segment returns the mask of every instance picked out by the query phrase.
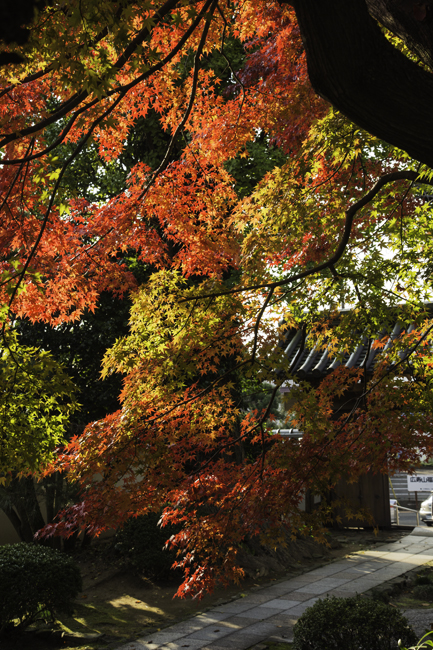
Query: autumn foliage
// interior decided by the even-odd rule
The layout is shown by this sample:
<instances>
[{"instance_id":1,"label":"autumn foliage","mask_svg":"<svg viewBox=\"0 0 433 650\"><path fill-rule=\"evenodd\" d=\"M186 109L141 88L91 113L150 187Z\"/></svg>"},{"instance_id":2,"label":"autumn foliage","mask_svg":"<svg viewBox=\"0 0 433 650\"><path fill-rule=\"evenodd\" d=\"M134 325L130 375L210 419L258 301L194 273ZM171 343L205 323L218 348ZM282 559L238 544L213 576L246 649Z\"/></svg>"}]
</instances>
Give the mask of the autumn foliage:
<instances>
[{"instance_id":1,"label":"autumn foliage","mask_svg":"<svg viewBox=\"0 0 433 650\"><path fill-rule=\"evenodd\" d=\"M133 296L129 334L107 351L102 374L122 373L121 409L88 426L62 448L45 472L61 470L82 485L82 499L44 532L68 535L80 527L94 535L133 516L163 509L162 524L182 523L182 531L170 540L186 576L178 595L201 595L218 582L241 578L235 559L239 543L250 534L276 544L284 538L285 530L321 533L333 510L325 497L342 476L355 480L366 471L383 472L411 466L422 454L431 455L431 397L430 314L423 304L429 300L433 253L431 241L430 170L355 126L312 92L295 12L288 5L259 0L236 3L141 0L135 2L72 1L66 4L54 2L36 14L28 42L19 49L25 61L0 68L1 216L0 300L5 348L17 317L51 323L78 322L85 309L95 310L101 291ZM333 371L316 390L292 377L281 343L286 327L304 327L309 334L306 345L332 349L343 358L356 336L379 338L384 351L371 380L361 369ZM92 201L71 188L71 170L91 148L95 152L96 184L118 172L129 142L141 125L154 116L168 144L155 164L144 158L126 168L114 191ZM270 432L270 406L282 382L294 381L287 425L305 431L302 443ZM267 157L277 148L281 159L246 195L234 170L254 162L253 146L261 139ZM275 388L263 413L241 407L243 387L271 381ZM320 510L307 514L298 508L307 489L324 496ZM335 412L334 400L354 389L360 397L350 412ZM391 325L398 319L405 323L404 335L387 347ZM146 269L148 280L139 286L129 263L131 257ZM350 304L351 311L338 317L340 303ZM404 364L400 353L411 350Z\"/></svg>"}]
</instances>

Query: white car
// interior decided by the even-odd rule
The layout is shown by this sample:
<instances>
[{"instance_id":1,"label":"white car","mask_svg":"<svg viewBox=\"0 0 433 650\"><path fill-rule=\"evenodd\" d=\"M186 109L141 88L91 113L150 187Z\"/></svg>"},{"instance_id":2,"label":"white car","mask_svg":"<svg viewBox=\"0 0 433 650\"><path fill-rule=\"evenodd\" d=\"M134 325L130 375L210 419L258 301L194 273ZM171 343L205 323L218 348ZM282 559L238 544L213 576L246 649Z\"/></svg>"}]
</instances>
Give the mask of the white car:
<instances>
[{"instance_id":1,"label":"white car","mask_svg":"<svg viewBox=\"0 0 433 650\"><path fill-rule=\"evenodd\" d=\"M420 514L421 520L425 522L427 526L433 526L432 509L432 494L426 500L422 502L420 510Z\"/></svg>"}]
</instances>

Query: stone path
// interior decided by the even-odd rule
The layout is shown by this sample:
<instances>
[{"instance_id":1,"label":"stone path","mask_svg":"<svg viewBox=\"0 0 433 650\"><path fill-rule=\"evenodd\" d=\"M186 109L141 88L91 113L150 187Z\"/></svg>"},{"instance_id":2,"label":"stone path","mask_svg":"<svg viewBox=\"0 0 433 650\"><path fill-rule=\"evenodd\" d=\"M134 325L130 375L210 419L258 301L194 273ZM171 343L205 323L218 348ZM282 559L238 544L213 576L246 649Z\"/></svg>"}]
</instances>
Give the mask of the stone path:
<instances>
[{"instance_id":1,"label":"stone path","mask_svg":"<svg viewBox=\"0 0 433 650\"><path fill-rule=\"evenodd\" d=\"M396 542L382 545L372 550L357 552L345 558L323 566L294 578L282 581L226 604L214 608L202 614L164 629L151 635L123 645L119 650L246 650L265 640L277 642L290 642L293 638L293 626L304 611L320 598L331 596L351 596L365 592L405 573L433 559L433 531L424 527L415 529L412 533Z\"/></svg>"}]
</instances>

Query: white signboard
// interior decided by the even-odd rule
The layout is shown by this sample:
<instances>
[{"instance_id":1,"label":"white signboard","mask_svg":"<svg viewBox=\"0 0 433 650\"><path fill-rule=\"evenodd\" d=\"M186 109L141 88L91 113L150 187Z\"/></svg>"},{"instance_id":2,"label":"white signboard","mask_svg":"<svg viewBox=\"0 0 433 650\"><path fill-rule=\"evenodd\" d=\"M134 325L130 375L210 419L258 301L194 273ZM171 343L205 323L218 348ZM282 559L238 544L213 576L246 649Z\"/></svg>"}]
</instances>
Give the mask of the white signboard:
<instances>
[{"instance_id":1,"label":"white signboard","mask_svg":"<svg viewBox=\"0 0 433 650\"><path fill-rule=\"evenodd\" d=\"M413 492L433 492L433 475L428 475L422 474L420 475L408 475L407 478L408 491Z\"/></svg>"}]
</instances>

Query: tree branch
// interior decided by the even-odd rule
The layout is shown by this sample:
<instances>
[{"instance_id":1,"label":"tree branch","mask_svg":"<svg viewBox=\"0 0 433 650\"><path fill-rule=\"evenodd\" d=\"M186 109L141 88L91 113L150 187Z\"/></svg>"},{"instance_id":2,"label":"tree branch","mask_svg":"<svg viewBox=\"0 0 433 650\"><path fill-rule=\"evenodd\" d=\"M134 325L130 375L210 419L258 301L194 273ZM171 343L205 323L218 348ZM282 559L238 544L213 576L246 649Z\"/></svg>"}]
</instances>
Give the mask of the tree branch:
<instances>
[{"instance_id":1,"label":"tree branch","mask_svg":"<svg viewBox=\"0 0 433 650\"><path fill-rule=\"evenodd\" d=\"M370 202L386 184L399 180L419 181L426 184L433 185L433 181L421 180L417 171L406 170L394 172L381 176L370 191L346 210L346 216L343 234L339 244L334 254L326 261L310 269L303 271L288 278L274 282L265 283L209 294L197 295L182 299L180 303L188 301L233 294L266 288L269 289L286 285L332 267L338 262L344 253L350 238L353 222L356 214L359 210Z\"/></svg>"},{"instance_id":2,"label":"tree branch","mask_svg":"<svg viewBox=\"0 0 433 650\"><path fill-rule=\"evenodd\" d=\"M89 92L85 90L74 94L60 106L57 109L52 115L31 126L7 135L0 135L0 149L9 143L24 136L36 133L64 117L75 108L89 96ZM139 46L150 36L152 28L146 25L132 40L125 49L114 64L112 70L120 70L132 55L135 50ZM178 0L167 0L163 6L154 14L150 21L153 26L162 21L165 16L176 7Z\"/></svg>"}]
</instances>

